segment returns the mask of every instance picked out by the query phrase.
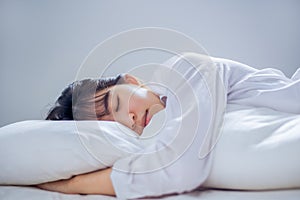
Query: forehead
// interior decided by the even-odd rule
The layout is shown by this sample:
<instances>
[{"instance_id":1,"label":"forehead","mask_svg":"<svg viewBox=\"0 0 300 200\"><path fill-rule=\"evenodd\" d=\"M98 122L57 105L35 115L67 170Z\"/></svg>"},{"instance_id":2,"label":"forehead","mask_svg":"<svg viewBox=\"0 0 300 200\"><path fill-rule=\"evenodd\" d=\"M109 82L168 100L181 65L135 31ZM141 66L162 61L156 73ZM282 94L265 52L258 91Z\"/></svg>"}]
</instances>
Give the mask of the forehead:
<instances>
[{"instance_id":1,"label":"forehead","mask_svg":"<svg viewBox=\"0 0 300 200\"><path fill-rule=\"evenodd\" d=\"M132 92L140 87L137 86L132 84L119 84L121 85L116 85L109 88L109 90L111 94L118 93L128 93Z\"/></svg>"}]
</instances>

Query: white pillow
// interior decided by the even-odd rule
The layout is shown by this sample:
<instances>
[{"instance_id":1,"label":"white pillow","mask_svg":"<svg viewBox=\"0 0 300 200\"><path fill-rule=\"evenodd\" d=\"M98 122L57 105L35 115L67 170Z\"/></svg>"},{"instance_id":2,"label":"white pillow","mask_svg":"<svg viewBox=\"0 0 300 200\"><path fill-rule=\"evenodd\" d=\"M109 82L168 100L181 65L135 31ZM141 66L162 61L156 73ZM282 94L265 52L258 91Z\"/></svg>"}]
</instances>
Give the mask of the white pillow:
<instances>
[{"instance_id":1,"label":"white pillow","mask_svg":"<svg viewBox=\"0 0 300 200\"><path fill-rule=\"evenodd\" d=\"M257 108L231 104L228 104L224 124L221 136L213 152L214 154L213 166L209 177L204 186L209 187L229 189L256 190L300 187L300 115L284 113L266 108Z\"/></svg>"},{"instance_id":2,"label":"white pillow","mask_svg":"<svg viewBox=\"0 0 300 200\"><path fill-rule=\"evenodd\" d=\"M35 120L31 121L25 121L12 124L0 128L0 184L22 184L27 185L69 178L75 175L100 169L110 166L118 159L140 150L141 146L136 139L136 134L126 127L116 122L100 121L60 121Z\"/></svg>"}]
</instances>

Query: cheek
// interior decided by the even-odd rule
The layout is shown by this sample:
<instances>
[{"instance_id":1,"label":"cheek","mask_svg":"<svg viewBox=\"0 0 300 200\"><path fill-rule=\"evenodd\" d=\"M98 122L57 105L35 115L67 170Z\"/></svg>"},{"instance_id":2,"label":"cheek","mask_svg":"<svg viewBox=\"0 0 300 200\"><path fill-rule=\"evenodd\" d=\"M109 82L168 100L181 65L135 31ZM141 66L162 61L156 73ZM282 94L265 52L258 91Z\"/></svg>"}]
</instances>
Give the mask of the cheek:
<instances>
[{"instance_id":1,"label":"cheek","mask_svg":"<svg viewBox=\"0 0 300 200\"><path fill-rule=\"evenodd\" d=\"M140 97L138 96L134 96L136 97L132 97L129 101L128 109L130 113L131 112L138 111L144 108L145 107L147 107L148 103L149 105L147 98Z\"/></svg>"},{"instance_id":2,"label":"cheek","mask_svg":"<svg viewBox=\"0 0 300 200\"><path fill-rule=\"evenodd\" d=\"M114 115L115 122L116 121L126 126L129 126L130 124L130 122L128 112L121 111L117 113Z\"/></svg>"},{"instance_id":3,"label":"cheek","mask_svg":"<svg viewBox=\"0 0 300 200\"><path fill-rule=\"evenodd\" d=\"M140 107L142 105L147 105L148 103L149 95L148 91L142 88L137 89L139 90L135 90L129 98L129 108L133 108Z\"/></svg>"}]
</instances>

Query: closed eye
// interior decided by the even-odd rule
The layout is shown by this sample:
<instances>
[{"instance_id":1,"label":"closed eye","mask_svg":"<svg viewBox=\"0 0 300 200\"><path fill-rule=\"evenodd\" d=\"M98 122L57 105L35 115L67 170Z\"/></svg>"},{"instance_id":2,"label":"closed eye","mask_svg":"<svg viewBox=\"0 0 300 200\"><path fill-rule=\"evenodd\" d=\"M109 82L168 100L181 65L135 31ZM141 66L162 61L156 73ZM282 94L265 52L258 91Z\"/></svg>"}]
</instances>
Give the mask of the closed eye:
<instances>
[{"instance_id":1,"label":"closed eye","mask_svg":"<svg viewBox=\"0 0 300 200\"><path fill-rule=\"evenodd\" d=\"M116 112L118 112L120 108L120 99L118 95L117 96L117 105L115 111Z\"/></svg>"}]
</instances>

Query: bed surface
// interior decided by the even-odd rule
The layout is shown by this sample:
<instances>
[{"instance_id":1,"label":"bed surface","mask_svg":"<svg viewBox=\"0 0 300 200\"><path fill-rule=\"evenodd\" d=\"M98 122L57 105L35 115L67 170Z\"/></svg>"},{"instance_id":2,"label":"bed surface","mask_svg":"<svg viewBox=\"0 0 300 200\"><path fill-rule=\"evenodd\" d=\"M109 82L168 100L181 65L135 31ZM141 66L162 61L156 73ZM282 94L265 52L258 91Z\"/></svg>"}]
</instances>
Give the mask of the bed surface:
<instances>
[{"instance_id":1,"label":"bed surface","mask_svg":"<svg viewBox=\"0 0 300 200\"><path fill-rule=\"evenodd\" d=\"M277 180L279 174L288 179L288 183L292 181L286 170L284 170L284 164L295 166L299 165L299 159L298 155L299 149L299 122L294 120L299 120L299 115L291 116L281 113L278 117L276 113L267 112L263 116L260 109L252 110L245 109L238 109L227 114L227 118L234 114L239 114L240 118L238 123L242 126L237 131L232 129L223 134L224 138L220 140L215 151L219 157L219 163L215 163L214 167L219 165L222 169L212 171L227 172L224 174L233 174L240 179L235 183L242 185L241 180L246 180L244 184L249 182L250 179L248 171L244 172L245 166L236 165L236 163L245 163L247 160L255 163L260 163L257 159L261 158L263 155L270 154L265 164L270 172L270 176L277 173ZM199 190L179 195L169 195L159 198L151 198L154 199L183 200L203 199L210 200L227 200L231 199L246 200L250 199L275 200L300 200L300 187L296 189L264 190L257 191L253 190L249 191L241 190L210 189ZM79 199L96 200L104 200L117 199L114 197L99 195L70 195L42 190L38 188L25 186L0 186L0 200L43 200L58 199L65 200L69 199L75 200ZM233 179L220 174L215 173L215 179L218 184L222 181L228 185ZM266 180L266 172L251 174L252 178L257 175L256 180L260 183ZM255 127L252 122L250 127L255 128L255 132L249 132L251 129L240 121L247 122L249 117L255 117ZM266 128L270 121L276 124L276 130L267 131ZM293 174L294 179L299 182L299 169L297 166ZM258 144L266 144L267 141L272 141L270 148L259 148ZM276 165L270 164L274 156L271 155L275 155L275 161L280 161ZM242 127L247 128L248 132L245 136ZM275 141L274 138L278 138L278 136L285 136L285 137ZM281 148L287 146L288 153ZM274 171L277 166L281 173ZM205 186L208 187L214 187L212 183ZM237 127L228 123L228 127ZM238 159L231 162L227 161L231 159ZM296 118L293 120L289 120L292 116ZM282 129L289 124L288 129ZM233 123L237 123L236 121L228 120ZM239 169L243 172L238 175ZM259 132L258 128L264 128ZM241 118L243 112L245 116ZM293 161L293 157L298 159ZM255 167L253 164L251 168ZM295 149L292 147L298 147ZM280 183L283 181L277 181Z\"/></svg>"},{"instance_id":2,"label":"bed surface","mask_svg":"<svg viewBox=\"0 0 300 200\"><path fill-rule=\"evenodd\" d=\"M212 189L200 190L178 195L169 195L159 198L151 198L155 199L182 200L204 199L207 200L230 200L234 199L243 200L257 199L268 200L300 200L299 173L300 160L298 155L300 136L298 131L300 127L300 115L293 115L262 109L252 109L236 107L232 105L225 118L224 129L225 131L222 136L215 149L215 158L211 176L209 177L210 183L205 185L207 187L213 187L224 188L228 188L232 187L242 189L242 187L252 188L252 191L238 190ZM38 188L25 186L0 186L0 200L53 200L51 199L72 200L84 199L91 200L104 200L117 199L114 197L99 195L70 195L42 190ZM297 189L263 190L255 190L255 187L262 189L264 183L270 187L284 188L283 186L290 184L288 188L295 188L297 185ZM250 163L248 167L241 164ZM294 171L288 167L292 166ZM264 164L264 167L257 164ZM291 184L294 180L295 184ZM257 168L253 171L248 171Z\"/></svg>"},{"instance_id":3,"label":"bed surface","mask_svg":"<svg viewBox=\"0 0 300 200\"><path fill-rule=\"evenodd\" d=\"M200 199L213 200L221 200L219 199L227 200L231 199L248 200L258 199L267 200L299 200L300 196L300 189L286 190L255 191L245 191L223 190L207 189L205 190L199 190L179 195L169 195L162 198L157 198L155 199L178 200L191 200L195 199L202 200ZM91 200L113 200L117 199L114 197L99 195L73 195L47 191L32 187L20 186L0 186L0 200L16 200L20 199L25 200L53 200L51 199L72 200L82 199Z\"/></svg>"}]
</instances>

